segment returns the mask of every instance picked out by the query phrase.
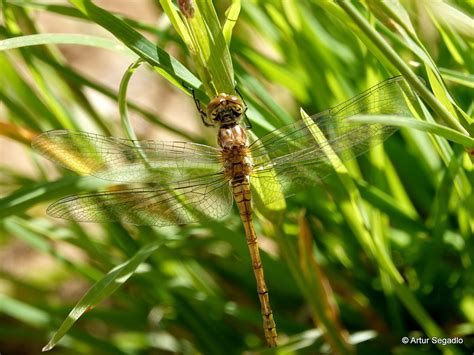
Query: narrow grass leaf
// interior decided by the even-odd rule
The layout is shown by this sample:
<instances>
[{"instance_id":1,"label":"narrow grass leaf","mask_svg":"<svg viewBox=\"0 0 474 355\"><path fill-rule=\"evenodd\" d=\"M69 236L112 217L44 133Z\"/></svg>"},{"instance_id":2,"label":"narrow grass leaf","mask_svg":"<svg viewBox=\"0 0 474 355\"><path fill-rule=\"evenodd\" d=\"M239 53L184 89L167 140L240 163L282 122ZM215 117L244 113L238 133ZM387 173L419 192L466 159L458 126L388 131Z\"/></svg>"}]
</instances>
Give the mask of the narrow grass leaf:
<instances>
[{"instance_id":1,"label":"narrow grass leaf","mask_svg":"<svg viewBox=\"0 0 474 355\"><path fill-rule=\"evenodd\" d=\"M90 79L78 72L53 60L54 59L43 57L38 58L51 66L67 79L73 81L75 85L88 87L100 93L114 101L119 101L117 92L99 83L98 81ZM135 112L139 113L144 119L177 135L181 136L187 140L199 143L199 139L196 135L191 135L182 130L167 123L150 111L137 103L129 99L127 102L128 107ZM107 134L109 134L106 130Z\"/></svg>"},{"instance_id":2,"label":"narrow grass leaf","mask_svg":"<svg viewBox=\"0 0 474 355\"><path fill-rule=\"evenodd\" d=\"M187 48L190 50L191 54L196 52L196 48L194 48L193 40L189 31L182 19L175 8L175 5L169 0L160 0L160 4L165 12L174 28L184 42Z\"/></svg>"},{"instance_id":3,"label":"narrow grass leaf","mask_svg":"<svg viewBox=\"0 0 474 355\"><path fill-rule=\"evenodd\" d=\"M83 178L75 176L68 176L60 179L54 182L42 183L22 187L8 195L0 199L0 218L22 213L26 211L33 206L39 203L64 196L64 195L84 190L93 189L105 184L97 179ZM96 182L90 185L91 181Z\"/></svg>"},{"instance_id":4,"label":"narrow grass leaf","mask_svg":"<svg viewBox=\"0 0 474 355\"><path fill-rule=\"evenodd\" d=\"M95 36L78 34L65 34L56 33L52 34L38 34L21 36L7 39L0 41L0 51L33 46L51 44L66 44L91 46L121 52L128 55L135 56L134 52L119 42L105 38Z\"/></svg>"},{"instance_id":5,"label":"narrow grass leaf","mask_svg":"<svg viewBox=\"0 0 474 355\"><path fill-rule=\"evenodd\" d=\"M232 32L235 25L239 16L241 8L241 0L233 0L226 12L226 20L225 22L222 30L226 44L229 46L231 42Z\"/></svg>"},{"instance_id":6,"label":"narrow grass leaf","mask_svg":"<svg viewBox=\"0 0 474 355\"><path fill-rule=\"evenodd\" d=\"M161 246L162 241L157 241L146 245L139 250L132 258L114 268L102 279L95 284L81 299L72 310L46 346L43 349L43 351L48 351L52 349L82 315L92 309L99 303L113 293L130 278L141 264L156 250Z\"/></svg>"},{"instance_id":7,"label":"narrow grass leaf","mask_svg":"<svg viewBox=\"0 0 474 355\"><path fill-rule=\"evenodd\" d=\"M119 89L118 97L119 109L121 119L122 127L127 136L130 140L137 141L138 139L134 131L128 114L127 103L127 91L129 82L133 74L140 66L144 62L140 59L131 64L124 74L121 81ZM144 157L143 153L140 149L140 156Z\"/></svg>"},{"instance_id":8,"label":"narrow grass leaf","mask_svg":"<svg viewBox=\"0 0 474 355\"><path fill-rule=\"evenodd\" d=\"M464 59L462 53L462 52L466 52L467 47L463 42L463 48L459 48L460 40L456 38L456 34L449 25L441 26L433 17L433 22L436 26L442 38L452 57L457 63L458 65L463 66L465 65Z\"/></svg>"},{"instance_id":9,"label":"narrow grass leaf","mask_svg":"<svg viewBox=\"0 0 474 355\"><path fill-rule=\"evenodd\" d=\"M372 205L386 214L390 216L393 221L412 233L422 231L426 232L427 228L420 220L411 214L402 207L400 207L398 201L383 191L374 186L370 185L364 181L356 181L360 192L363 199L367 201Z\"/></svg>"},{"instance_id":10,"label":"narrow grass leaf","mask_svg":"<svg viewBox=\"0 0 474 355\"><path fill-rule=\"evenodd\" d=\"M155 45L123 21L101 8L86 0L71 0L69 1L90 19L106 29L116 37L124 44L155 68L166 78L178 87L182 87L183 82L197 90L199 96L199 89L201 82L185 67L177 60L160 48Z\"/></svg>"},{"instance_id":11,"label":"narrow grass leaf","mask_svg":"<svg viewBox=\"0 0 474 355\"><path fill-rule=\"evenodd\" d=\"M369 43L366 42L366 45L373 45L369 48L372 49L374 44L379 48L385 58L389 60L403 75L407 81L417 92L420 96L440 117L442 119L453 128L462 133L466 133L465 129L446 107L428 90L420 79L396 52L370 24L350 2L338 1L338 3L351 18L354 23L364 32Z\"/></svg>"},{"instance_id":12,"label":"narrow grass leaf","mask_svg":"<svg viewBox=\"0 0 474 355\"><path fill-rule=\"evenodd\" d=\"M10 60L8 56L0 52L0 66L2 69L2 75L0 75L0 95L6 97L2 100L10 106L14 111L18 112L18 122L30 127L39 128L35 121L38 117L54 126L60 126L60 122L50 109L38 96L36 87L29 82L27 82L19 72L15 66L22 62L18 57L14 57ZM22 116L21 111L26 111L28 115Z\"/></svg>"},{"instance_id":13,"label":"narrow grass leaf","mask_svg":"<svg viewBox=\"0 0 474 355\"><path fill-rule=\"evenodd\" d=\"M454 27L454 29L469 40L472 41L474 40L473 19L447 2L439 1L434 1L426 0L422 1L423 5L428 9L435 15L437 19L446 23Z\"/></svg>"},{"instance_id":14,"label":"narrow grass leaf","mask_svg":"<svg viewBox=\"0 0 474 355\"><path fill-rule=\"evenodd\" d=\"M50 13L69 17L75 19L79 19L84 20L88 18L77 9L70 6L66 6L53 3L43 3L34 1L26 0L7 0L6 3L29 9L46 11ZM150 25L141 21L134 20L124 16L119 13L112 13L119 18L129 25L136 29L157 35L162 36L166 34L162 31L154 25ZM175 40L177 39L171 35L170 37Z\"/></svg>"},{"instance_id":15,"label":"narrow grass leaf","mask_svg":"<svg viewBox=\"0 0 474 355\"><path fill-rule=\"evenodd\" d=\"M210 0L205 0L196 3L197 7L196 16L198 20L201 18L203 22L199 21L191 21L196 38L200 48L203 52L206 68L209 73L216 91L214 95L220 92L225 92L230 93L234 91L234 71L227 43L226 43L222 29L214 7Z\"/></svg>"},{"instance_id":16,"label":"narrow grass leaf","mask_svg":"<svg viewBox=\"0 0 474 355\"><path fill-rule=\"evenodd\" d=\"M465 73L450 69L446 68L439 68L439 70L442 76L445 80L449 81L465 86L469 88L474 88L474 75L473 75L469 73Z\"/></svg>"},{"instance_id":17,"label":"narrow grass leaf","mask_svg":"<svg viewBox=\"0 0 474 355\"><path fill-rule=\"evenodd\" d=\"M444 85L438 78L438 73L436 73L430 68L427 67L427 73L430 85L436 98L453 114L457 114L456 113L453 106L451 102L452 100Z\"/></svg>"},{"instance_id":18,"label":"narrow grass leaf","mask_svg":"<svg viewBox=\"0 0 474 355\"><path fill-rule=\"evenodd\" d=\"M20 321L35 327L47 326L51 322L51 318L49 314L42 310L27 303L22 302L16 299L11 298L6 295L0 294L0 313L2 313Z\"/></svg>"},{"instance_id":19,"label":"narrow grass leaf","mask_svg":"<svg viewBox=\"0 0 474 355\"><path fill-rule=\"evenodd\" d=\"M399 1L385 1L381 2L379 1L369 0L367 3L370 10L371 10L384 20L385 23L392 22L396 22L403 26L404 29L412 36L416 36L416 31L414 28L407 11L401 4Z\"/></svg>"},{"instance_id":20,"label":"narrow grass leaf","mask_svg":"<svg viewBox=\"0 0 474 355\"><path fill-rule=\"evenodd\" d=\"M340 354L352 354L353 350L348 341L348 332L342 328L339 317L339 311L336 305L333 292L326 276L322 272L314 257L313 238L306 220L302 214L299 219L299 251L301 272L303 276L309 292L311 296L307 301L311 306L313 321L321 328L325 330L323 336L331 346L333 352Z\"/></svg>"},{"instance_id":21,"label":"narrow grass leaf","mask_svg":"<svg viewBox=\"0 0 474 355\"><path fill-rule=\"evenodd\" d=\"M33 139L37 136L37 131L15 124L9 123L0 122L0 136L8 137L18 142L29 145Z\"/></svg>"},{"instance_id":22,"label":"narrow grass leaf","mask_svg":"<svg viewBox=\"0 0 474 355\"><path fill-rule=\"evenodd\" d=\"M445 126L432 122L421 121L408 117L393 117L389 115L372 115L368 116L362 115L358 115L347 119L348 121L362 123L382 123L382 124L415 129L435 134L453 142L460 144L468 148L474 148L474 139L455 130Z\"/></svg>"}]
</instances>

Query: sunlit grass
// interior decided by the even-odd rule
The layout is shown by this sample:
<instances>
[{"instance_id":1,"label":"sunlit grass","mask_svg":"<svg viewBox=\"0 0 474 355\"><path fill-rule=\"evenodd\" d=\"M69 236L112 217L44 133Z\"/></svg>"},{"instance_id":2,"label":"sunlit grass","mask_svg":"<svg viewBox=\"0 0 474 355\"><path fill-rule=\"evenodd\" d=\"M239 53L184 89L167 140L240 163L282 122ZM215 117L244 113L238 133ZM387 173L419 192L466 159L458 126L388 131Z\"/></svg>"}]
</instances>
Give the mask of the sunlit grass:
<instances>
[{"instance_id":1,"label":"sunlit grass","mask_svg":"<svg viewBox=\"0 0 474 355\"><path fill-rule=\"evenodd\" d=\"M116 224L90 225L49 219L44 212L49 202L69 194L97 190L101 182L54 168L33 154L28 142L39 132L51 129L95 129L96 133L126 132L119 121L111 125L84 90L99 92L165 131L180 136L185 140L215 145L214 131L183 132L175 122L166 122L117 87L111 88L71 67L54 45L66 43L104 48L132 62L138 57L154 69L149 75L165 76L169 87L181 92L184 104L194 105L187 89L192 87L203 104L217 91L228 90L235 80L249 108L248 115L257 136L300 117L299 107L312 114L341 102L388 77L403 74L422 100L418 119L379 117L402 127L399 132L380 147L328 178L324 186L316 186L286 200L285 209L257 211L257 231L261 240L266 277L280 337L280 350L313 354L328 346L342 353L412 353L426 349L432 353L461 354L473 346L472 269L474 222L472 157L466 152L472 150L472 31L465 31L469 9L466 2L369 2L369 9L357 2L243 2L239 13L237 0L228 16L239 16L231 37L232 21L226 21L224 4L218 2L216 11L227 33L214 43L204 33L199 40L209 42L200 49L210 57L200 63L189 47L196 39L187 36L163 1L174 28L120 16L82 0L71 0L69 6L18 0L1 1L0 51L0 135L22 147L28 170L5 164L10 152L3 150L0 165L0 245L0 345L0 353L24 349L24 353L38 353L59 328L57 353L92 353L136 354L147 351L216 354L264 349L258 300L243 231L236 211L225 220L171 228L134 227ZM93 36L42 33L36 23L37 13L47 12L107 29L116 39ZM440 346L401 345L402 336L463 338L464 344ZM22 270L21 263L34 255L42 262L33 270ZM216 35L219 25L214 22L211 34ZM205 11L204 21L213 21Z\"/></svg>"}]
</instances>

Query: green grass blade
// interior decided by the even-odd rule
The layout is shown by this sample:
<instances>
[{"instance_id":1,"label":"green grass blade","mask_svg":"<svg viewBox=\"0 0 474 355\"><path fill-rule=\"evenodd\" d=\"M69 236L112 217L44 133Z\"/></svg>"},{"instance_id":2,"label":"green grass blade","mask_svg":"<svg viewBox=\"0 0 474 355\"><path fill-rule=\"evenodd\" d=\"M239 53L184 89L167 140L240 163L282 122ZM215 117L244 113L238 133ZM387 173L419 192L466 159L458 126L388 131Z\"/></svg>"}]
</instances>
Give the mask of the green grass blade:
<instances>
[{"instance_id":1,"label":"green grass blade","mask_svg":"<svg viewBox=\"0 0 474 355\"><path fill-rule=\"evenodd\" d=\"M79 19L83 20L88 18L86 16L75 8L68 6L60 5L53 3L45 3L27 0L6 0L8 4L10 4L29 9L46 11L54 14L66 16L70 18ZM152 25L126 17L118 13L112 13L117 17L122 20L129 25L136 29L148 32L154 34L161 36L165 34L159 29Z\"/></svg>"},{"instance_id":2,"label":"green grass blade","mask_svg":"<svg viewBox=\"0 0 474 355\"><path fill-rule=\"evenodd\" d=\"M87 77L69 67L59 63L50 58L46 58L44 57L38 58L51 66L69 80L73 81L77 85L88 87L100 93L114 101L118 101L118 93L94 80ZM193 135L188 134L182 130L166 123L150 111L128 98L127 104L130 109L140 114L145 119L153 124L163 128L189 141L199 142L200 138Z\"/></svg>"},{"instance_id":3,"label":"green grass blade","mask_svg":"<svg viewBox=\"0 0 474 355\"><path fill-rule=\"evenodd\" d=\"M51 44L62 44L81 45L97 47L120 52L128 55L135 56L134 52L119 42L108 39L95 36L74 34L58 34L39 34L29 35L11 38L0 41L0 51L2 51L32 46Z\"/></svg>"},{"instance_id":4,"label":"green grass blade","mask_svg":"<svg viewBox=\"0 0 474 355\"><path fill-rule=\"evenodd\" d=\"M55 347L56 345L78 319L86 312L90 311L100 302L112 294L131 277L138 267L155 251L161 246L162 241L156 241L142 247L132 258L114 268L102 279L95 284L81 299L72 310L48 343L43 349L43 351L48 351Z\"/></svg>"},{"instance_id":5,"label":"green grass blade","mask_svg":"<svg viewBox=\"0 0 474 355\"><path fill-rule=\"evenodd\" d=\"M104 183L97 180L98 179L92 180L88 178L81 178L76 176L74 177L66 177L54 182L50 182L42 184L41 183L30 186L23 187L0 199L0 218L22 213L29 209L33 205L56 198L60 198L66 194L91 189L97 188L100 184L104 185ZM94 181L91 186L89 182Z\"/></svg>"},{"instance_id":6,"label":"green grass blade","mask_svg":"<svg viewBox=\"0 0 474 355\"><path fill-rule=\"evenodd\" d=\"M198 96L200 91L198 90L201 84L199 80L185 67L177 60L160 48L156 46L134 29L118 18L87 0L69 0L75 6L91 20L103 27L110 32L116 37L125 45L137 54L137 55L156 69L166 78L178 87L182 87L183 81L188 86L196 89Z\"/></svg>"},{"instance_id":7,"label":"green grass blade","mask_svg":"<svg viewBox=\"0 0 474 355\"><path fill-rule=\"evenodd\" d=\"M438 101L435 96L431 94L417 76L413 72L411 69L386 42L379 33L377 33L361 15L351 3L343 1L338 1L339 4L367 36L371 42L377 45L380 49L385 57L391 61L396 67L406 78L408 82L436 113L448 124L453 128L462 133L467 133L463 126L459 122L449 111L449 110Z\"/></svg>"},{"instance_id":8,"label":"green grass blade","mask_svg":"<svg viewBox=\"0 0 474 355\"><path fill-rule=\"evenodd\" d=\"M353 354L354 350L348 339L346 330L341 327L337 309L335 305L334 295L328 281L327 277L316 262L313 251L312 236L304 216L301 216L299 223L299 252L301 272L303 276L309 297L308 302L312 310L314 321L320 328L324 329L323 335L327 340L333 350L339 354Z\"/></svg>"},{"instance_id":9,"label":"green grass blade","mask_svg":"<svg viewBox=\"0 0 474 355\"><path fill-rule=\"evenodd\" d=\"M367 123L381 123L385 125L389 125L414 129L431 133L445 138L451 141L462 145L468 148L474 148L474 139L455 130L436 123L417 120L409 117L392 117L388 115L376 116L378 115L373 115L367 116L359 115L354 117L348 118L348 122Z\"/></svg>"},{"instance_id":10,"label":"green grass blade","mask_svg":"<svg viewBox=\"0 0 474 355\"><path fill-rule=\"evenodd\" d=\"M474 75L469 73L464 73L449 69L445 68L439 68L441 74L444 79L467 87L472 89L473 87L474 89Z\"/></svg>"},{"instance_id":11,"label":"green grass blade","mask_svg":"<svg viewBox=\"0 0 474 355\"><path fill-rule=\"evenodd\" d=\"M130 66L124 74L119 89L118 98L120 115L121 117L122 126L127 137L132 140L137 140L137 138L130 121L128 113L127 104L127 90L129 82L132 76L136 69L138 69L143 62L141 59L140 59L131 64Z\"/></svg>"},{"instance_id":12,"label":"green grass blade","mask_svg":"<svg viewBox=\"0 0 474 355\"><path fill-rule=\"evenodd\" d=\"M27 303L21 302L13 298L11 298L6 295L0 294L0 312L16 319L20 320L25 323L34 326L44 326L50 323L51 319L49 315L44 311Z\"/></svg>"},{"instance_id":13,"label":"green grass blade","mask_svg":"<svg viewBox=\"0 0 474 355\"><path fill-rule=\"evenodd\" d=\"M222 30L224 37L227 46L230 46L232 34L232 32L239 16L241 8L241 1L239 0L233 0L226 12L226 20L225 22Z\"/></svg>"},{"instance_id":14,"label":"green grass blade","mask_svg":"<svg viewBox=\"0 0 474 355\"><path fill-rule=\"evenodd\" d=\"M176 29L187 45L192 55L194 63L209 97L213 97L222 92L231 93L234 91L234 73L227 44L220 24L212 2L207 0L198 2L193 6L192 17L184 8L180 17L170 0L162 0L161 3Z\"/></svg>"},{"instance_id":15,"label":"green grass blade","mask_svg":"<svg viewBox=\"0 0 474 355\"><path fill-rule=\"evenodd\" d=\"M217 1L160 0L138 6L132 2L102 2L79 0L60 6L56 0L0 0L0 40L4 50L0 52L0 148L4 153L0 163L0 279L4 297L0 297L0 342L7 352L37 353L89 288L115 266L133 257L142 246L169 237L174 241L162 246L108 301L74 323L56 347L60 353L134 354L152 352L219 354L223 352L307 353L344 352L345 329L350 329L349 341L358 353L407 353L416 348L399 343L403 336L463 338L464 344L443 346L423 345L426 352L451 354L472 348L471 329L473 297L469 294L474 245L472 156L473 118L471 58L473 34L468 25L471 8L466 1L439 2L377 1ZM29 140L42 130L67 126L108 135L123 132L115 111L129 112L145 119L143 136L215 145L215 130L189 124L180 113L165 121L153 112L178 112L197 117L192 99L180 99L181 84L191 87L175 73L174 57L185 70L192 71L203 107L215 92L233 90L235 74L238 89L249 108L250 136L260 137L297 119L299 107L312 114L337 105L390 76L400 74L402 61L413 73L424 78L424 87L445 111L441 113L422 96L412 119L386 116L352 118L404 128L364 155L346 163L318 184L297 190L277 211L266 208L255 209L255 227L259 237L263 265L279 335L279 349L264 350L259 305L240 219L235 209L225 220L161 228L115 224L81 224L45 217L45 209L50 200L76 193L135 188L72 175L68 171L54 167L30 150ZM171 78L172 85L152 73L125 71L138 58ZM470 133L469 137L442 117L447 113ZM105 29L116 36L108 40L88 35ZM391 54L376 40L383 39L396 55ZM357 20L344 6L349 6L363 18ZM287 158L289 172L300 168ZM324 275L334 293L324 291ZM226 51L229 46L233 61L226 64ZM336 302L341 316L334 316L332 302ZM300 229L301 215L305 215L308 224ZM237 23L231 14L240 9ZM257 206L258 194L252 196ZM307 234L300 248L303 232Z\"/></svg>"}]
</instances>

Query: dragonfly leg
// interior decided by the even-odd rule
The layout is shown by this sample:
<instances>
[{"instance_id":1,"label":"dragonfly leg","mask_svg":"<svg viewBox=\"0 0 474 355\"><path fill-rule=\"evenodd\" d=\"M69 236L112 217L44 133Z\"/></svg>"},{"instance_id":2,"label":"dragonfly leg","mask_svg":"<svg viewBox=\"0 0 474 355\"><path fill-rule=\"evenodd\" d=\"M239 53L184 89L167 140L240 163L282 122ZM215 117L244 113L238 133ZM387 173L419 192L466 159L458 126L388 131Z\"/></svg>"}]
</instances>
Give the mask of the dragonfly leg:
<instances>
[{"instance_id":1,"label":"dragonfly leg","mask_svg":"<svg viewBox=\"0 0 474 355\"><path fill-rule=\"evenodd\" d=\"M191 89L192 95L197 109L200 114L200 116L204 125L208 127L213 126L214 126L214 124L209 122L208 119L207 113L202 109L201 104L199 100L196 96L195 93L195 91L192 87Z\"/></svg>"},{"instance_id":2,"label":"dragonfly leg","mask_svg":"<svg viewBox=\"0 0 474 355\"><path fill-rule=\"evenodd\" d=\"M186 85L187 84L183 83L183 86L191 92L194 102L198 112L199 112L201 119L204 125L208 127L215 126L214 124L209 122L208 117L206 112L202 109L201 104L195 93L195 89Z\"/></svg>"},{"instance_id":3,"label":"dragonfly leg","mask_svg":"<svg viewBox=\"0 0 474 355\"><path fill-rule=\"evenodd\" d=\"M236 84L235 86L235 90L242 100L242 101L244 105L244 111L243 113L245 121L245 128L248 129L252 129L252 124L247 115L246 114L248 107L242 95L238 89Z\"/></svg>"}]
</instances>

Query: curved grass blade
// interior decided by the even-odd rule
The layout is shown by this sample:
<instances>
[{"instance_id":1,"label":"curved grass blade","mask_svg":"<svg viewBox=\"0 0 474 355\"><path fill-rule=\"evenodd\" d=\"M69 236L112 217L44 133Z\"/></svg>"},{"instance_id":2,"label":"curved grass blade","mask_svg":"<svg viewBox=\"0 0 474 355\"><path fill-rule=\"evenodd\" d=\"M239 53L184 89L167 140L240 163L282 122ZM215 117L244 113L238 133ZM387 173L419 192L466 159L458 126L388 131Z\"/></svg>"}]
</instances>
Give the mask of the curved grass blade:
<instances>
[{"instance_id":1,"label":"curved grass blade","mask_svg":"<svg viewBox=\"0 0 474 355\"><path fill-rule=\"evenodd\" d=\"M394 126L410 128L432 133L445 138L451 141L462 145L468 148L474 148L474 139L451 128L432 122L428 122L414 119L410 117L401 117L399 116L395 117L388 115L372 115L368 116L364 115L359 115L359 116L348 118L348 121L361 123L379 123Z\"/></svg>"},{"instance_id":2,"label":"curved grass blade","mask_svg":"<svg viewBox=\"0 0 474 355\"><path fill-rule=\"evenodd\" d=\"M145 61L151 65L163 75L168 80L178 87L183 88L182 83L185 82L187 86L194 88L199 99L206 101L206 97L199 88L202 83L184 66L180 62L163 50L155 45L123 21L89 1L83 0L70 0L70 2L91 20L107 30Z\"/></svg>"},{"instance_id":3,"label":"curved grass blade","mask_svg":"<svg viewBox=\"0 0 474 355\"><path fill-rule=\"evenodd\" d=\"M67 6L50 3L51 4L27 0L6 0L10 4L27 9L43 11L54 14L69 17L74 19L87 20L86 16L78 10L70 6ZM136 29L160 36L166 35L164 32L155 26L136 20L126 17L119 13L111 12L117 17ZM165 33L172 39L176 40L175 36Z\"/></svg>"},{"instance_id":4,"label":"curved grass blade","mask_svg":"<svg viewBox=\"0 0 474 355\"><path fill-rule=\"evenodd\" d=\"M138 139L134 131L128 114L127 103L127 91L129 82L133 74L139 67L143 62L141 59L139 59L132 63L124 74L121 81L118 94L119 108L121 119L122 127L129 139L137 141ZM145 162L146 158L140 150L140 154Z\"/></svg>"},{"instance_id":5,"label":"curved grass blade","mask_svg":"<svg viewBox=\"0 0 474 355\"><path fill-rule=\"evenodd\" d=\"M142 262L143 262L156 250L162 245L163 241L156 241L142 247L134 256L125 262L111 270L107 275L96 283L82 298L71 311L68 316L64 321L48 343L41 351L48 351L55 347L59 341L79 318L86 312L91 310L99 303L113 293L132 276Z\"/></svg>"},{"instance_id":6,"label":"curved grass blade","mask_svg":"<svg viewBox=\"0 0 474 355\"><path fill-rule=\"evenodd\" d=\"M352 346L349 342L347 330L342 326L339 314L339 310L336 305L334 293L331 287L327 277L316 260L314 254L313 236L304 214L301 214L299 218L299 237L298 241L300 262L300 269L305 282L308 289L306 295L309 299L307 301L310 307L313 320L317 326L324 330L323 336L330 345L333 351L339 354L353 354L354 350Z\"/></svg>"},{"instance_id":7,"label":"curved grass blade","mask_svg":"<svg viewBox=\"0 0 474 355\"><path fill-rule=\"evenodd\" d=\"M223 32L225 41L226 41L227 46L229 46L231 41L232 33L232 31L236 23L240 13L241 7L241 0L234 0L229 7L226 12L226 20L224 24L222 32Z\"/></svg>"},{"instance_id":8,"label":"curved grass blade","mask_svg":"<svg viewBox=\"0 0 474 355\"><path fill-rule=\"evenodd\" d=\"M75 176L69 176L53 182L49 182L41 184L37 184L23 187L0 199L0 218L4 218L13 215L17 215L26 211L36 204L63 196L64 194L77 192L85 190L92 190L104 185L99 179L83 178Z\"/></svg>"},{"instance_id":9,"label":"curved grass blade","mask_svg":"<svg viewBox=\"0 0 474 355\"><path fill-rule=\"evenodd\" d=\"M447 81L449 81L469 88L474 89L474 75L467 73L465 73L458 71L445 68L439 68L439 71L443 78Z\"/></svg>"},{"instance_id":10,"label":"curved grass blade","mask_svg":"<svg viewBox=\"0 0 474 355\"><path fill-rule=\"evenodd\" d=\"M467 133L465 129L456 118L452 116L451 112L427 89L422 81L416 76L412 70L393 49L388 44L379 33L375 31L369 23L351 3L343 1L338 1L339 6L349 15L351 19L367 36L368 41L380 48L385 58L391 61L402 74L419 95L440 117L442 119L453 128L463 133Z\"/></svg>"},{"instance_id":11,"label":"curved grass blade","mask_svg":"<svg viewBox=\"0 0 474 355\"><path fill-rule=\"evenodd\" d=\"M0 41L0 51L39 45L54 44L64 44L83 45L96 47L125 53L126 54L136 56L134 52L119 42L104 38L94 36L79 34L68 34L52 33L50 34L36 34L10 38Z\"/></svg>"},{"instance_id":12,"label":"curved grass blade","mask_svg":"<svg viewBox=\"0 0 474 355\"><path fill-rule=\"evenodd\" d=\"M193 16L187 16L185 15L180 17L171 0L162 0L160 3L178 32L186 43L190 51L198 73L204 85L206 91L209 96L214 96L220 92L232 92L234 88L234 73L229 51L215 10L211 1L198 1L193 8Z\"/></svg>"}]
</instances>

